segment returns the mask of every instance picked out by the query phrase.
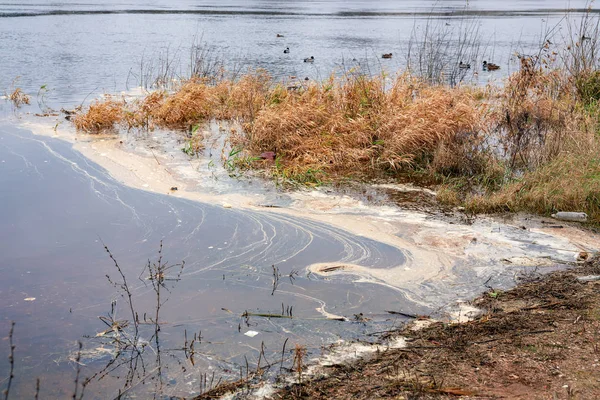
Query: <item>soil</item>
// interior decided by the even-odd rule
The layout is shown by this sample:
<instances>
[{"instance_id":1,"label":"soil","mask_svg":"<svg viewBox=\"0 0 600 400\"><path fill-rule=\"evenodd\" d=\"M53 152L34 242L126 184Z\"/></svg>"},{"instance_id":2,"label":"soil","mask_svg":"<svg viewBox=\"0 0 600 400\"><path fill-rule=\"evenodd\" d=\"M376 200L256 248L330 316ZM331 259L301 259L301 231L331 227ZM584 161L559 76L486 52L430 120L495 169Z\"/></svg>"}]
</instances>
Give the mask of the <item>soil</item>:
<instances>
[{"instance_id":1,"label":"soil","mask_svg":"<svg viewBox=\"0 0 600 400\"><path fill-rule=\"evenodd\" d=\"M526 276L516 288L502 293L492 288L471 303L483 311L475 320L463 324L434 322L422 329L415 329L415 324L410 324L401 331L386 333L387 339L399 335L408 339L407 347L382 351L360 360L327 367L326 374L281 388L270 398L277 399L448 399L452 398L485 399L600 399L600 281L581 282L576 277L600 274L600 257L593 258L570 269L543 276Z\"/></svg>"}]
</instances>

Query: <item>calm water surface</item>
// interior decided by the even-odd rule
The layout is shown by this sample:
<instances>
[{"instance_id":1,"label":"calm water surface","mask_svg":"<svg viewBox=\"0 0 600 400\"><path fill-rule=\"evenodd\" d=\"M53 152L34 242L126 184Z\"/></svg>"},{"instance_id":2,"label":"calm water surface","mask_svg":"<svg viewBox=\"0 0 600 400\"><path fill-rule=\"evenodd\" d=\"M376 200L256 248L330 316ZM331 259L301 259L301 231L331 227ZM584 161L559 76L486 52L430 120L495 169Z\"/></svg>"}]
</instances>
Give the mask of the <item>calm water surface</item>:
<instances>
[{"instance_id":1,"label":"calm water surface","mask_svg":"<svg viewBox=\"0 0 600 400\"><path fill-rule=\"evenodd\" d=\"M79 0L60 2L46 2L34 0L25 2L0 2L0 90L8 88L16 77L20 77L18 84L34 95L42 84L52 89L50 105L78 104L88 95L105 91L112 92L124 90L137 84L129 72L138 70L140 61L156 58L168 48L170 55L180 59L182 76L187 74L189 47L198 36L232 65L266 68L277 77L297 76L315 79L323 78L342 66L351 67L359 63L366 69L378 71L382 68L393 71L404 66L406 52L413 28L423 29L429 17L458 28L465 13L466 1L438 1L435 6L431 2L409 0L359 1L234 1L118 1L94 2ZM513 53L537 43L544 26L556 23L564 14L566 8L583 9L586 1L543 0L521 1L516 0L504 1L468 1L467 17L481 26L481 59L491 60L503 66L502 72L491 75L481 74L478 80L498 79L511 69L509 61ZM392 60L380 60L381 53L395 53ZM312 55L317 61L313 64L305 64L301 60ZM289 56L282 53L286 47L292 48Z\"/></svg>"},{"instance_id":2,"label":"calm water surface","mask_svg":"<svg viewBox=\"0 0 600 400\"><path fill-rule=\"evenodd\" d=\"M288 336L315 349L341 338L353 338L395 323L383 311L401 307L415 312L424 310L404 299L401 293L373 285L365 292L365 286L343 281L333 285L328 281L306 276L305 267L314 262L340 261L384 268L402 263L405 255L394 248L321 224L266 212L260 213L233 210L127 188L114 181L103 169L90 162L62 141L37 137L26 131L3 125L0 129L0 186L6 189L0 193L0 251L2 255L0 290L2 298L0 329L3 336L9 331L9 321L16 321L17 379L13 392L16 398L33 395L32 376L41 376L46 396L68 395L73 386L58 384L73 374L72 352L76 343L86 335L92 336L106 328L97 318L111 311L111 301L116 299L117 315L126 319L128 310L122 298L106 278L117 279L117 271L103 248L103 242L108 245L128 278L138 313L153 315L154 298L142 272L147 259L155 260L162 239L168 263L186 262L181 278L163 308L165 347L174 348L183 346L183 332L203 332L202 354L196 357L196 368L215 368L203 372L215 371L218 377L238 370L246 354L254 365L262 342L268 343L266 352L272 359ZM359 312L380 314L379 321L366 325L328 321L317 308L336 315L349 316ZM282 304L285 310L292 305L294 319L268 320L259 318L241 319L244 311L281 314ZM86 339L86 363L92 370L103 365L102 353L94 353L101 343ZM116 384L108 379L89 388L89 396L104 393ZM177 370L167 373L169 382L185 384L191 382ZM273 295L273 265L277 266L282 279ZM242 335L250 329L261 334L254 338ZM7 364L1 363L0 376L6 376ZM7 341L2 341L0 352L7 354ZM199 388L185 385L183 395ZM294 271L302 272L292 279L288 276Z\"/></svg>"}]
</instances>

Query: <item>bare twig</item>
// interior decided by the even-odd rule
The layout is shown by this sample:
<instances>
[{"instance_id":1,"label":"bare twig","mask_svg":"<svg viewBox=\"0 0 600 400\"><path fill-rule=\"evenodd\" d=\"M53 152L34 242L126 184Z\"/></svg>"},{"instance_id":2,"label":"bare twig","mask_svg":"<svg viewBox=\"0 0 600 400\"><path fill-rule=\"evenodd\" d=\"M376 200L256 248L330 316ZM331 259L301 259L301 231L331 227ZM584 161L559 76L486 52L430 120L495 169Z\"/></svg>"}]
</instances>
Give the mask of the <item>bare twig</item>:
<instances>
[{"instance_id":1,"label":"bare twig","mask_svg":"<svg viewBox=\"0 0 600 400\"><path fill-rule=\"evenodd\" d=\"M8 400L10 392L12 381L14 377L14 354L15 346L13 343L13 338L15 322L11 321L11 327L9 333L9 344L10 348L9 359L10 369L7 387L4 391L5 400Z\"/></svg>"}]
</instances>

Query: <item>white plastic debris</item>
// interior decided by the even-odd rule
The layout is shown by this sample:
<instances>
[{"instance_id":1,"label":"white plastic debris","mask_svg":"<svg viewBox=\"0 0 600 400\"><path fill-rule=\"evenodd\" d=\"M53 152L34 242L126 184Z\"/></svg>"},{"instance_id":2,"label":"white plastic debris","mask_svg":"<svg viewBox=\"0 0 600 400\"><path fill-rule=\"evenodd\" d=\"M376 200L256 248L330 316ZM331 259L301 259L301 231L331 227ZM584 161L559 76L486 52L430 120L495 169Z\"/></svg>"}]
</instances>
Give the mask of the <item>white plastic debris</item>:
<instances>
[{"instance_id":1,"label":"white plastic debris","mask_svg":"<svg viewBox=\"0 0 600 400\"><path fill-rule=\"evenodd\" d=\"M243 334L249 337L254 337L259 334L259 332L251 330L250 330Z\"/></svg>"},{"instance_id":2,"label":"white plastic debris","mask_svg":"<svg viewBox=\"0 0 600 400\"><path fill-rule=\"evenodd\" d=\"M600 275L590 275L586 276L581 276L576 279L580 282L591 282L600 280Z\"/></svg>"},{"instance_id":3,"label":"white plastic debris","mask_svg":"<svg viewBox=\"0 0 600 400\"><path fill-rule=\"evenodd\" d=\"M586 221L588 217L586 213L582 212L558 212L556 213L551 215L553 218L561 220L570 221Z\"/></svg>"},{"instance_id":4,"label":"white plastic debris","mask_svg":"<svg viewBox=\"0 0 600 400\"><path fill-rule=\"evenodd\" d=\"M24 301L34 301L37 299L34 297L27 297L29 298L25 298Z\"/></svg>"}]
</instances>

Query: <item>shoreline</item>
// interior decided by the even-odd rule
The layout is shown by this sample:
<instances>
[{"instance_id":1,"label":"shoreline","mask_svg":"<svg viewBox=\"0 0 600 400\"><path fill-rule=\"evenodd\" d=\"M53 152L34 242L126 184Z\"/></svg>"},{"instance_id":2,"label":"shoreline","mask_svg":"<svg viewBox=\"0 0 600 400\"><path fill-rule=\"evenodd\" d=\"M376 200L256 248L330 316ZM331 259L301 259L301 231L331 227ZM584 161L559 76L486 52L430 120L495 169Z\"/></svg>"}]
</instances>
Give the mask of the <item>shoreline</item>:
<instances>
[{"instance_id":1,"label":"shoreline","mask_svg":"<svg viewBox=\"0 0 600 400\"><path fill-rule=\"evenodd\" d=\"M418 327L419 319L396 332L387 333L382 336L388 341L403 339L407 345L369 352L364 352L365 356L348 361L343 360L322 366L323 373L308 377L300 383L280 384L267 399L297 399L301 398L328 399L412 398L435 399L465 398L474 399L500 398L523 399L581 399L594 398L600 395L600 382L597 378L600 370L600 348L597 340L600 333L600 311L598 307L600 280L600 260L597 255L586 262L569 269L542 276L528 276L514 288L506 292L490 289L469 302L483 311L473 320L461 323L449 323L430 321L423 327Z\"/></svg>"},{"instance_id":2,"label":"shoreline","mask_svg":"<svg viewBox=\"0 0 600 400\"><path fill-rule=\"evenodd\" d=\"M68 141L87 158L99 164L121 183L142 190L160 193L158 188L174 184L181 185L182 190L165 192L193 201L209 202L229 208L297 217L328 224L355 234L371 238L403 250L409 257L407 263L396 268L375 268L337 263L308 265L305 270L327 275L323 268L340 266L344 268L333 269L329 279L335 279L338 273L351 274L357 282L380 284L399 290L410 300L429 307L441 307L435 316L464 317L464 309L459 307L478 295L486 278L505 274L509 268L515 273L519 271L552 268L558 264L571 264L579 251L595 251L600 248L600 236L576 224L560 223L561 228L552 228L558 223L547 218L516 214L508 217L482 217L468 223L459 223L448 218L387 206L371 206L349 196L342 196L317 190L292 192L293 203L288 207L267 208L259 206L252 192L234 195L203 193L199 190L185 190L187 180L177 180L177 170L168 170L171 152L158 149L152 154L141 154L121 143L122 136L99 137L73 134ZM50 126L19 125L39 135L65 140L66 133L55 135ZM498 282L499 289L513 286L513 281ZM523 244L525 238L539 248L535 249ZM160 172L155 171L157 165L161 166ZM463 279L472 272L472 278ZM151 186L151 182L158 182L156 186Z\"/></svg>"},{"instance_id":3,"label":"shoreline","mask_svg":"<svg viewBox=\"0 0 600 400\"><path fill-rule=\"evenodd\" d=\"M236 209L304 219L333 226L346 231L396 248L406 254L406 262L393 268L376 268L366 265L348 265L335 271L325 272L319 269L333 263L306 265L306 271L335 279L335 275L350 275L358 282L378 284L400 291L412 301L425 306L436 307L445 306L477 294L472 282L461 282L468 270L480 280L484 276L499 276L516 265L524 268L551 267L557 263L573 262L580 251L592 252L600 249L600 235L575 223L560 223L560 229L551 228L552 219L524 214L514 214L507 216L481 216L473 221L460 221L460 217L448 217L387 205L372 205L350 196L315 189L283 192L290 200L288 206L264 207L272 196L281 194L277 188L268 187L261 178L250 178L260 184L256 190L233 193L209 193L193 185L195 179L203 179L190 161L189 168L178 161L188 157L172 144L153 139L151 152L144 142L145 136L140 140L134 136L76 134L73 128L52 131L51 121L39 120L35 123L21 121L20 126L30 130L35 134L65 140L86 157L106 169L113 178L127 186L142 190ZM463 296L457 296L451 286L461 284ZM494 264L482 270L477 263ZM408 192L421 189L407 188ZM131 147L125 141L134 142Z\"/></svg>"}]
</instances>

